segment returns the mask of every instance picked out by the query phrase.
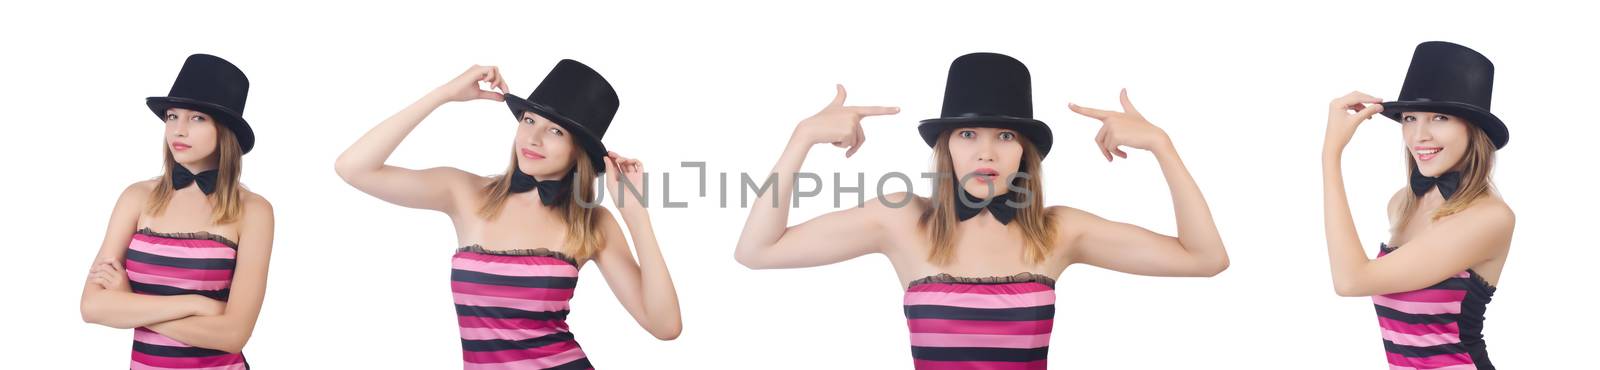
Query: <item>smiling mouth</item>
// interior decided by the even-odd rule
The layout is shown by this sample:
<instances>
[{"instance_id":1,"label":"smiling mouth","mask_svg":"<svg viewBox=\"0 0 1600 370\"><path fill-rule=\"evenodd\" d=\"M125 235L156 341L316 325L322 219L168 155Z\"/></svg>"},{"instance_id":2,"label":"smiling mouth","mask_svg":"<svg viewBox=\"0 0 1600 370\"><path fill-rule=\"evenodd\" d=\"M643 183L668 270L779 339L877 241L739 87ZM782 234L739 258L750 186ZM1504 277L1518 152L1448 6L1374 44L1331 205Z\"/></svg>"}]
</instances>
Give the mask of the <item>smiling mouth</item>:
<instances>
[{"instance_id":1,"label":"smiling mouth","mask_svg":"<svg viewBox=\"0 0 1600 370\"><path fill-rule=\"evenodd\" d=\"M1437 157L1439 153L1443 151L1444 148L1429 148L1425 149L1414 150L1413 152L1419 161L1428 161L1433 159Z\"/></svg>"},{"instance_id":2,"label":"smiling mouth","mask_svg":"<svg viewBox=\"0 0 1600 370\"><path fill-rule=\"evenodd\" d=\"M173 150L182 151L191 148L191 146L187 144L181 143L176 143L176 142L171 144Z\"/></svg>"}]
</instances>

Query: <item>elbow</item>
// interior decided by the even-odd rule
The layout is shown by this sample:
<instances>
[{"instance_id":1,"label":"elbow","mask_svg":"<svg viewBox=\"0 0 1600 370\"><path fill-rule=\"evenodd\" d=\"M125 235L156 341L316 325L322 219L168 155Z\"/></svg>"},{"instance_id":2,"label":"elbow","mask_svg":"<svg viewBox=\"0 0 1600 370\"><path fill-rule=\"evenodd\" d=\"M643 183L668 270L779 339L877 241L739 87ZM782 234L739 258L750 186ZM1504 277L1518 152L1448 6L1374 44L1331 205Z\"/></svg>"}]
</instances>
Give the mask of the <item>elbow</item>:
<instances>
[{"instance_id":1,"label":"elbow","mask_svg":"<svg viewBox=\"0 0 1600 370\"><path fill-rule=\"evenodd\" d=\"M1361 289L1355 284L1350 282L1336 281L1335 282L1334 286L1336 294L1342 297L1362 297L1370 295Z\"/></svg>"},{"instance_id":2,"label":"elbow","mask_svg":"<svg viewBox=\"0 0 1600 370\"><path fill-rule=\"evenodd\" d=\"M667 324L649 331L657 339L663 341L670 341L678 338L681 333L682 328L681 323L676 320L668 325Z\"/></svg>"},{"instance_id":3,"label":"elbow","mask_svg":"<svg viewBox=\"0 0 1600 370\"><path fill-rule=\"evenodd\" d=\"M234 354L241 353L244 347L250 338L250 333L246 332L236 332L224 334L215 345L210 348Z\"/></svg>"},{"instance_id":4,"label":"elbow","mask_svg":"<svg viewBox=\"0 0 1600 370\"><path fill-rule=\"evenodd\" d=\"M336 174L345 182L350 183L357 172L354 163L342 156L335 161L334 169Z\"/></svg>"},{"instance_id":5,"label":"elbow","mask_svg":"<svg viewBox=\"0 0 1600 370\"><path fill-rule=\"evenodd\" d=\"M1229 258L1225 255L1223 255L1211 264L1206 272L1205 277L1213 277L1221 273L1229 268L1231 263Z\"/></svg>"},{"instance_id":6,"label":"elbow","mask_svg":"<svg viewBox=\"0 0 1600 370\"><path fill-rule=\"evenodd\" d=\"M766 267L758 257L755 252L747 250L745 247L736 249L734 258L738 263L747 268L753 270L758 270L766 268Z\"/></svg>"}]
</instances>

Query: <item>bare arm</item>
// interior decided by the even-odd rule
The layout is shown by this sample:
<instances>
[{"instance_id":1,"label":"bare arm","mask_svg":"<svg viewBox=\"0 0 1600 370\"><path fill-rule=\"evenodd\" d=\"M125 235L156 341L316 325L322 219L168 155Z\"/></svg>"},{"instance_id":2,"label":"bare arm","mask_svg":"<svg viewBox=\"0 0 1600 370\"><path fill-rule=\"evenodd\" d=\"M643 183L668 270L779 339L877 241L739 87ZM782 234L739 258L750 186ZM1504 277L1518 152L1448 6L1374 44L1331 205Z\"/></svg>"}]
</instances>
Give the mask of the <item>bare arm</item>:
<instances>
[{"instance_id":1,"label":"bare arm","mask_svg":"<svg viewBox=\"0 0 1600 370\"><path fill-rule=\"evenodd\" d=\"M220 312L222 306L207 298L197 295L157 296L132 293L122 265L126 250L130 242L149 191L148 183L131 185L123 191L114 209L101 246L92 266L90 274L84 285L80 301L80 312L84 321L116 328L133 328L194 315L213 314Z\"/></svg>"},{"instance_id":2,"label":"bare arm","mask_svg":"<svg viewBox=\"0 0 1600 370\"><path fill-rule=\"evenodd\" d=\"M1072 109L1080 114L1101 120L1104 124L1096 141L1109 162L1114 155L1124 158L1128 155L1117 147L1126 146L1152 151L1159 163L1171 193L1178 232L1176 237L1158 234L1136 226L1108 221L1082 211L1066 209L1061 228L1074 228L1079 231L1072 237L1072 260L1128 273L1158 276L1213 276L1228 268L1229 260L1207 204L1198 186L1186 168L1169 138L1163 131L1151 124L1133 107L1124 89L1120 98L1125 112L1104 111L1072 105Z\"/></svg>"},{"instance_id":3,"label":"bare arm","mask_svg":"<svg viewBox=\"0 0 1600 370\"><path fill-rule=\"evenodd\" d=\"M453 101L486 100L503 101L504 97L499 93L479 89L478 82L485 82L505 92L506 88L496 67L474 66L464 73L385 120L361 137L337 159L335 169L339 176L355 188L388 202L405 207L445 211L453 209L453 191L470 186L471 174L451 168L438 168L415 170L387 165L386 160L419 123L441 105Z\"/></svg>"},{"instance_id":4,"label":"bare arm","mask_svg":"<svg viewBox=\"0 0 1600 370\"><path fill-rule=\"evenodd\" d=\"M825 109L800 123L771 173L771 189L762 192L754 203L736 248L735 257L738 262L753 269L809 267L834 263L877 251L882 235L881 217L873 217L885 210L871 206L880 202L870 202L867 208L860 207L833 212L793 227L788 227L788 214L793 193L794 180L811 146L820 143L831 143L840 147L849 147L846 156L852 155L865 140L859 121L864 117L897 113L899 108L843 106L846 95L843 86L838 86L835 99Z\"/></svg>"},{"instance_id":5,"label":"bare arm","mask_svg":"<svg viewBox=\"0 0 1600 370\"><path fill-rule=\"evenodd\" d=\"M264 300L274 232L274 215L270 203L258 196L252 196L246 207L241 232L236 267L230 287L230 293L223 312L218 315L199 315L148 325L149 329L183 343L198 347L214 349L234 353L240 352L252 334Z\"/></svg>"},{"instance_id":6,"label":"bare arm","mask_svg":"<svg viewBox=\"0 0 1600 370\"><path fill-rule=\"evenodd\" d=\"M1496 256L1508 247L1516 217L1506 207L1475 205L1459 213L1438 221L1429 231L1415 237L1401 248L1379 260L1368 259L1361 245L1349 206L1342 176L1342 152L1359 125L1382 110L1379 99L1359 92L1353 92L1330 103L1329 121L1323 156L1324 218L1330 265L1336 293L1342 296L1367 296L1409 291L1424 288Z\"/></svg>"},{"instance_id":7,"label":"bare arm","mask_svg":"<svg viewBox=\"0 0 1600 370\"><path fill-rule=\"evenodd\" d=\"M619 178L624 177L636 184L642 181L643 167L640 161L624 158L613 152L603 159L607 167L607 188L611 193L619 212L626 223L632 240L638 250L637 261L613 216L603 208L596 209L605 216L600 218L600 226L605 234L606 246L595 259L614 295L640 326L660 340L674 340L681 333L682 325L677 294L652 226L646 207L621 190L617 183Z\"/></svg>"}]
</instances>

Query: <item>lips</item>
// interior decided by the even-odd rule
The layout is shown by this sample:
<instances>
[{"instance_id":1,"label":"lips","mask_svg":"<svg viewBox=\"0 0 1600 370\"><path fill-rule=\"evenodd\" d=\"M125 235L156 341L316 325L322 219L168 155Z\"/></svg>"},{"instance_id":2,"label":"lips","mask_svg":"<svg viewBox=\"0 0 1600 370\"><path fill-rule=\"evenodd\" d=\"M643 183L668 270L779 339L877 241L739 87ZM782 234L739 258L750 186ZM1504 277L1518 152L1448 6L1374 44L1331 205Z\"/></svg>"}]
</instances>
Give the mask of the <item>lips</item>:
<instances>
[{"instance_id":1,"label":"lips","mask_svg":"<svg viewBox=\"0 0 1600 370\"><path fill-rule=\"evenodd\" d=\"M1440 147L1427 147L1418 146L1411 148L1413 149L1413 153L1418 161L1428 161L1437 157L1438 155L1444 148Z\"/></svg>"},{"instance_id":2,"label":"lips","mask_svg":"<svg viewBox=\"0 0 1600 370\"><path fill-rule=\"evenodd\" d=\"M170 144L172 149L175 151L183 151L191 148L191 146L185 143L175 141Z\"/></svg>"},{"instance_id":3,"label":"lips","mask_svg":"<svg viewBox=\"0 0 1600 370\"><path fill-rule=\"evenodd\" d=\"M973 171L972 174L975 175L975 179L982 182L987 183L993 182L998 176L998 171L991 168L980 168Z\"/></svg>"},{"instance_id":4,"label":"lips","mask_svg":"<svg viewBox=\"0 0 1600 370\"><path fill-rule=\"evenodd\" d=\"M524 148L519 150L522 157L532 160L540 160L546 157L538 153L529 149Z\"/></svg>"}]
</instances>

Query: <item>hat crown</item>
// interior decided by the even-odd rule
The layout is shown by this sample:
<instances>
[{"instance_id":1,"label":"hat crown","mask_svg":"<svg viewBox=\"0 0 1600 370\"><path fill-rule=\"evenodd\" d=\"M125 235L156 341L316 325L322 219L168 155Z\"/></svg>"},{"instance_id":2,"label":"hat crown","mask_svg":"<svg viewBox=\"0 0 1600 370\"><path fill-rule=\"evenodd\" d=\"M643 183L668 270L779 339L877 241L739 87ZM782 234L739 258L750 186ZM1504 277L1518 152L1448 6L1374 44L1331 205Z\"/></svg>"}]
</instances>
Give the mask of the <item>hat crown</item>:
<instances>
[{"instance_id":1,"label":"hat crown","mask_svg":"<svg viewBox=\"0 0 1600 370\"><path fill-rule=\"evenodd\" d=\"M562 117L545 117L552 119L564 118L570 123L582 126L594 134L596 139L603 137L619 107L619 98L611 84L596 71L584 64L570 59L562 59L527 98L529 102L540 105L546 110Z\"/></svg>"},{"instance_id":2,"label":"hat crown","mask_svg":"<svg viewBox=\"0 0 1600 370\"><path fill-rule=\"evenodd\" d=\"M1489 111L1492 95L1494 66L1488 58L1466 46L1440 41L1432 41L1419 44L1416 48L1399 97L1399 101L1442 101L1464 103Z\"/></svg>"},{"instance_id":3,"label":"hat crown","mask_svg":"<svg viewBox=\"0 0 1600 370\"><path fill-rule=\"evenodd\" d=\"M1032 118L1031 76L1026 66L1015 58L998 53L972 53L957 58L950 66L941 113L943 118L995 116L1000 117Z\"/></svg>"},{"instance_id":4,"label":"hat crown","mask_svg":"<svg viewBox=\"0 0 1600 370\"><path fill-rule=\"evenodd\" d=\"M168 94L169 97L190 99L215 104L242 115L245 107L249 86L249 81L241 69L224 59L209 54L194 54L187 58Z\"/></svg>"}]
</instances>

